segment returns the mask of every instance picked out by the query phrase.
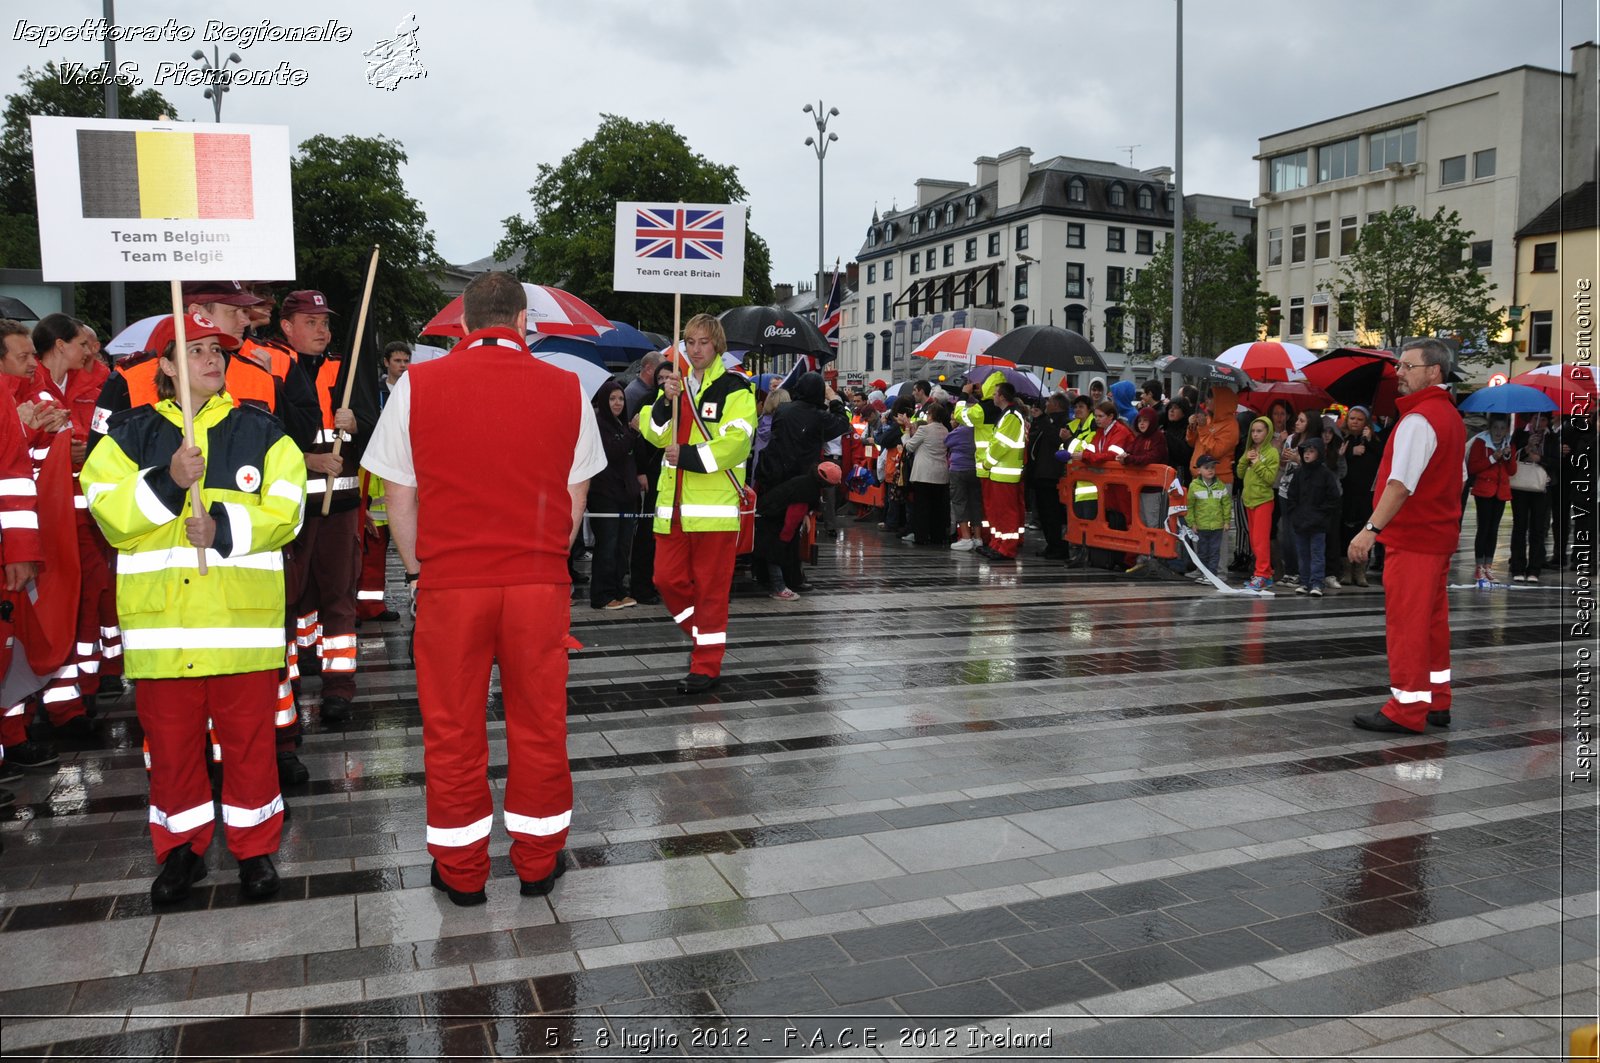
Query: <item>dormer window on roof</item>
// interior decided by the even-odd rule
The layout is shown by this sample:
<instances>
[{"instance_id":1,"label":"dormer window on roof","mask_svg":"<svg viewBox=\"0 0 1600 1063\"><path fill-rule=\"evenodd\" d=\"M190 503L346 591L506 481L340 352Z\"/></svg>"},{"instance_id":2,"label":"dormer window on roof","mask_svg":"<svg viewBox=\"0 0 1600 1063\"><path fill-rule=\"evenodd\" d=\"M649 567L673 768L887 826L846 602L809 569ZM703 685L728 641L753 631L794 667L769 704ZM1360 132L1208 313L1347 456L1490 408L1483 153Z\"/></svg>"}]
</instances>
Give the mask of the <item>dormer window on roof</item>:
<instances>
[{"instance_id":1,"label":"dormer window on roof","mask_svg":"<svg viewBox=\"0 0 1600 1063\"><path fill-rule=\"evenodd\" d=\"M884 231L885 235L884 237L886 241L895 239L897 225L893 221L886 223Z\"/></svg>"},{"instance_id":2,"label":"dormer window on roof","mask_svg":"<svg viewBox=\"0 0 1600 1063\"><path fill-rule=\"evenodd\" d=\"M1069 202L1082 203L1086 201L1086 185L1082 178L1074 177L1068 181L1067 192Z\"/></svg>"},{"instance_id":3,"label":"dormer window on roof","mask_svg":"<svg viewBox=\"0 0 1600 1063\"><path fill-rule=\"evenodd\" d=\"M1139 209L1145 211L1154 210L1154 194L1152 189L1148 186L1141 185L1137 191L1136 196L1136 202Z\"/></svg>"},{"instance_id":4,"label":"dormer window on roof","mask_svg":"<svg viewBox=\"0 0 1600 1063\"><path fill-rule=\"evenodd\" d=\"M936 227L938 214L936 209L930 209L927 217L927 221L929 229Z\"/></svg>"},{"instance_id":5,"label":"dormer window on roof","mask_svg":"<svg viewBox=\"0 0 1600 1063\"><path fill-rule=\"evenodd\" d=\"M921 215L913 215L910 222L911 228L911 233L915 235L921 232Z\"/></svg>"},{"instance_id":6,"label":"dormer window on roof","mask_svg":"<svg viewBox=\"0 0 1600 1063\"><path fill-rule=\"evenodd\" d=\"M975 219L977 215L978 205L978 197L973 195L969 195L966 200L966 217L970 220Z\"/></svg>"},{"instance_id":7,"label":"dormer window on roof","mask_svg":"<svg viewBox=\"0 0 1600 1063\"><path fill-rule=\"evenodd\" d=\"M869 227L868 238L868 246L876 246L879 238L879 231L876 226Z\"/></svg>"},{"instance_id":8,"label":"dormer window on roof","mask_svg":"<svg viewBox=\"0 0 1600 1063\"><path fill-rule=\"evenodd\" d=\"M956 206L953 202L945 205L945 220L946 224L953 224L956 220Z\"/></svg>"},{"instance_id":9,"label":"dormer window on roof","mask_svg":"<svg viewBox=\"0 0 1600 1063\"><path fill-rule=\"evenodd\" d=\"M1119 182L1114 182L1108 187L1107 194L1107 200L1109 206L1116 207L1124 207L1126 204L1126 187Z\"/></svg>"}]
</instances>

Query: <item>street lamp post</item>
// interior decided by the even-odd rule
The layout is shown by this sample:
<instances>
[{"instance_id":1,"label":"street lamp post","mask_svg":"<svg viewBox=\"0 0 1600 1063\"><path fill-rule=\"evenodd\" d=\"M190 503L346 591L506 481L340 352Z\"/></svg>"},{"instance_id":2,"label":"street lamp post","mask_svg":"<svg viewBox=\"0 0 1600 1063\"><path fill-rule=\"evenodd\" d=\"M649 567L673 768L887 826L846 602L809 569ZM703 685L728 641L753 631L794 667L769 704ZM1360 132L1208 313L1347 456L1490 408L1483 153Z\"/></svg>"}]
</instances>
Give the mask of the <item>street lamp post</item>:
<instances>
[{"instance_id":1,"label":"street lamp post","mask_svg":"<svg viewBox=\"0 0 1600 1063\"><path fill-rule=\"evenodd\" d=\"M829 143L839 140L836 133L826 132L829 118L840 115L836 107L824 110L824 105L820 99L815 108L809 102L803 106L802 111L812 115L817 131L816 137L808 136L804 143L814 149L818 162L818 263L815 296L818 305L817 324L821 323L821 300L825 298L822 292L825 259L824 254L824 215L823 211L824 163Z\"/></svg>"},{"instance_id":2,"label":"street lamp post","mask_svg":"<svg viewBox=\"0 0 1600 1063\"><path fill-rule=\"evenodd\" d=\"M192 58L201 63L207 86L204 93L204 98L211 100L214 108L215 121L221 123L222 95L230 89L227 67L234 64L242 64L242 58L236 53L230 53L225 63L220 59L220 49L214 45L212 57L207 57L202 50L197 49L192 54Z\"/></svg>"}]
</instances>

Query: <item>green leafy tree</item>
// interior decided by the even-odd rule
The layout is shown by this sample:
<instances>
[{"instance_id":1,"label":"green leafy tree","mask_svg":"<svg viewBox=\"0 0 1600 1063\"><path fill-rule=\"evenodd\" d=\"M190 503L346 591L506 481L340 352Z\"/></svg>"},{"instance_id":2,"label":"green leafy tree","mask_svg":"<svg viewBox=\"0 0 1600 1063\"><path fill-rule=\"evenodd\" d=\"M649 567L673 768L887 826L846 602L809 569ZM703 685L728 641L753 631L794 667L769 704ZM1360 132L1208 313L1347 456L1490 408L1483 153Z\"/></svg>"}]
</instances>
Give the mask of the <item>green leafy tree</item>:
<instances>
[{"instance_id":1,"label":"green leafy tree","mask_svg":"<svg viewBox=\"0 0 1600 1063\"><path fill-rule=\"evenodd\" d=\"M38 72L28 66L18 76L21 89L7 97L0 133L0 266L21 269L41 268L30 115L105 118L104 87L63 76L63 70L52 60ZM138 90L119 82L117 88L119 118L155 121L162 116L177 118L176 109L155 89ZM154 283L128 283L125 288L129 321L170 310L170 287ZM76 289L76 315L104 332L110 327L109 284L79 284Z\"/></svg>"},{"instance_id":2,"label":"green leafy tree","mask_svg":"<svg viewBox=\"0 0 1600 1063\"><path fill-rule=\"evenodd\" d=\"M1148 323L1152 333L1151 351L1139 356L1149 358L1170 352L1210 358L1236 343L1254 341L1264 320L1252 241L1238 241L1230 234L1213 223L1186 220L1183 239L1183 350L1171 352L1173 243L1168 239L1125 292L1123 305L1127 318Z\"/></svg>"},{"instance_id":3,"label":"green leafy tree","mask_svg":"<svg viewBox=\"0 0 1600 1063\"><path fill-rule=\"evenodd\" d=\"M399 170L407 158L401 143L386 137L333 136L317 135L303 142L291 164L296 256L296 287L320 289L348 323L359 307L373 243L380 245L379 266L373 289L369 327L377 340L407 339L446 302L433 277L443 266L422 206L407 193Z\"/></svg>"},{"instance_id":4,"label":"green leafy tree","mask_svg":"<svg viewBox=\"0 0 1600 1063\"><path fill-rule=\"evenodd\" d=\"M1360 312L1367 332L1379 336L1384 347L1396 348L1407 336L1447 336L1461 342L1460 359L1488 364L1506 360L1508 346L1497 339L1505 325L1503 310L1495 307L1492 294L1496 288L1469 258L1472 231L1462 229L1459 214L1440 207L1430 219L1407 205L1374 216L1362 229L1353 252L1339 260L1337 278L1319 285L1343 305Z\"/></svg>"},{"instance_id":5,"label":"green leafy tree","mask_svg":"<svg viewBox=\"0 0 1600 1063\"><path fill-rule=\"evenodd\" d=\"M531 190L532 217L513 216L505 220L505 236L494 251L500 259L526 254L519 273L525 281L555 285L581 297L612 318L664 333L671 331L673 299L670 295L613 291L615 204L620 201L732 203L742 201L747 194L733 166L715 163L692 151L685 139L669 123L636 121L605 114L595 134L555 165L541 164ZM770 251L765 242L747 226L743 296L722 298L686 296L683 301L683 319L697 312L717 313L735 305L772 302Z\"/></svg>"}]
</instances>

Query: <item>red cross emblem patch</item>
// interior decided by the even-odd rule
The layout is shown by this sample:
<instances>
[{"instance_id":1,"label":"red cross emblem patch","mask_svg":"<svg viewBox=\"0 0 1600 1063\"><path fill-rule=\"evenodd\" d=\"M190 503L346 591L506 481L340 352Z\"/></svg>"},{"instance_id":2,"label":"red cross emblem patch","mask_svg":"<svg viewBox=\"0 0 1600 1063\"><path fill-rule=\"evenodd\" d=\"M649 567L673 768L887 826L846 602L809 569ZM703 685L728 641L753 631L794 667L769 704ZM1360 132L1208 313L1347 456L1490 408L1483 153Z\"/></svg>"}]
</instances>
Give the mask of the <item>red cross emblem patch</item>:
<instances>
[{"instance_id":1,"label":"red cross emblem patch","mask_svg":"<svg viewBox=\"0 0 1600 1063\"><path fill-rule=\"evenodd\" d=\"M239 468L236 477L236 482L240 490L253 493L257 490L261 482L261 475L259 470L252 466L247 465Z\"/></svg>"}]
</instances>

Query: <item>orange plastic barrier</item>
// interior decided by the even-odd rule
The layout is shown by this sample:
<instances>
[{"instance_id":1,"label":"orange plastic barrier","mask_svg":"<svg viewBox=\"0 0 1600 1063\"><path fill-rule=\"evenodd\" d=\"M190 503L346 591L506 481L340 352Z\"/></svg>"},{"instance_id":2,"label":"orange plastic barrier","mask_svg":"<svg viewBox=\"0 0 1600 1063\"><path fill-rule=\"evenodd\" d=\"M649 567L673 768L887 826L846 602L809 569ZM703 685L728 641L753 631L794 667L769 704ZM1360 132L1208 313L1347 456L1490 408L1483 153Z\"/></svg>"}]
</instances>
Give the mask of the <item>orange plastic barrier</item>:
<instances>
[{"instance_id":1,"label":"orange plastic barrier","mask_svg":"<svg viewBox=\"0 0 1600 1063\"><path fill-rule=\"evenodd\" d=\"M1099 489L1094 516L1086 518L1073 512L1068 523L1068 542L1124 553L1168 559L1178 557L1177 512L1186 509L1186 497L1171 466L1161 465L1139 466L1094 466L1076 461L1068 466L1061 481L1065 500L1071 505L1071 484L1081 481L1094 482ZM1125 527L1115 528L1108 520L1116 513Z\"/></svg>"}]
</instances>

